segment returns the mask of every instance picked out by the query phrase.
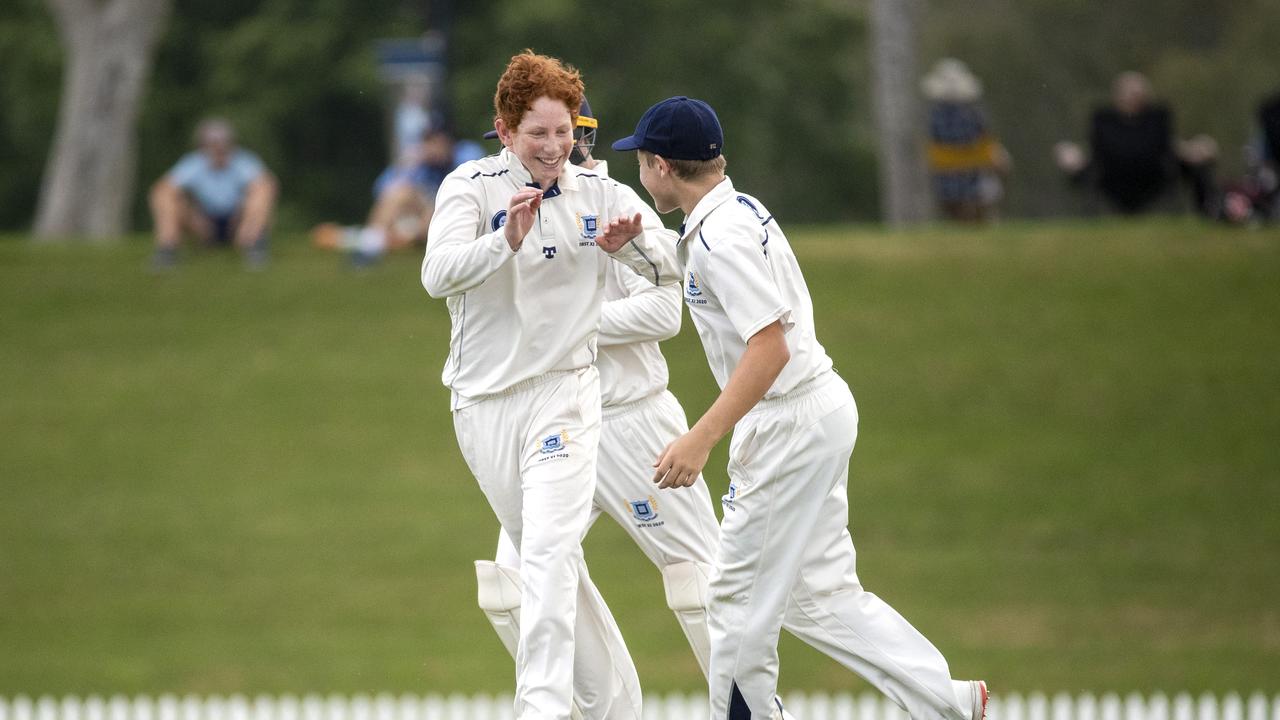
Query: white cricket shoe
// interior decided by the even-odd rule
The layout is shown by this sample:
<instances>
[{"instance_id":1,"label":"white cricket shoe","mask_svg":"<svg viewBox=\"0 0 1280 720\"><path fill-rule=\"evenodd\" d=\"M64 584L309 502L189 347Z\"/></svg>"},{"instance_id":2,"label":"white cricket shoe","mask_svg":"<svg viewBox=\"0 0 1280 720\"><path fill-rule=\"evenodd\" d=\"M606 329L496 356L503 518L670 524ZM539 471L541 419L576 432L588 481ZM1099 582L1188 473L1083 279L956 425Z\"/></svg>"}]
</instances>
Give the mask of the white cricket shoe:
<instances>
[{"instance_id":1,"label":"white cricket shoe","mask_svg":"<svg viewBox=\"0 0 1280 720\"><path fill-rule=\"evenodd\" d=\"M985 681L960 681L952 680L953 686L961 708L970 708L969 720L986 720L989 694Z\"/></svg>"}]
</instances>

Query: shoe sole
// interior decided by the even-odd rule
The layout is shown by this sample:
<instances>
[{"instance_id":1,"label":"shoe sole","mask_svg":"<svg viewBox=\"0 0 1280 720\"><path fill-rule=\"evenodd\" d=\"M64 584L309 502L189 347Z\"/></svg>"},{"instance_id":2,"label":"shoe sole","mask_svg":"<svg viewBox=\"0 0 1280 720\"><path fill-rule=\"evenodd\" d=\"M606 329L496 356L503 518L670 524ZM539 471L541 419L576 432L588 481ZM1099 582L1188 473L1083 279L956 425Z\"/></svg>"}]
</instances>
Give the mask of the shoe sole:
<instances>
[{"instance_id":1,"label":"shoe sole","mask_svg":"<svg viewBox=\"0 0 1280 720\"><path fill-rule=\"evenodd\" d=\"M975 688L974 698L975 700L973 716L974 720L986 720L989 695L987 686L985 681L973 681Z\"/></svg>"}]
</instances>

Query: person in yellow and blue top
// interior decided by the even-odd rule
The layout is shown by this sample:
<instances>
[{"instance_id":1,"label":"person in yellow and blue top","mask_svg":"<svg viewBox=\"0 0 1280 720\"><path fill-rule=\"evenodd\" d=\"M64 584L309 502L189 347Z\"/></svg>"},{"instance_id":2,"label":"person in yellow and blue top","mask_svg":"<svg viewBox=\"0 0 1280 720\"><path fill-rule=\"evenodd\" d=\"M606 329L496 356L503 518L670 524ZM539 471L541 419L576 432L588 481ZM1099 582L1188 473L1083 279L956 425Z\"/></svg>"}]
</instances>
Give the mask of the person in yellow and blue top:
<instances>
[{"instance_id":1,"label":"person in yellow and blue top","mask_svg":"<svg viewBox=\"0 0 1280 720\"><path fill-rule=\"evenodd\" d=\"M922 82L923 92L931 104L928 118L929 140L927 150L935 197L942 213L948 220L979 221L991 219L997 214L998 205L1003 196L1003 177L1009 170L1008 154L989 129L984 111L980 104L982 93L981 83L961 61L949 58L939 61Z\"/></svg>"}]
</instances>

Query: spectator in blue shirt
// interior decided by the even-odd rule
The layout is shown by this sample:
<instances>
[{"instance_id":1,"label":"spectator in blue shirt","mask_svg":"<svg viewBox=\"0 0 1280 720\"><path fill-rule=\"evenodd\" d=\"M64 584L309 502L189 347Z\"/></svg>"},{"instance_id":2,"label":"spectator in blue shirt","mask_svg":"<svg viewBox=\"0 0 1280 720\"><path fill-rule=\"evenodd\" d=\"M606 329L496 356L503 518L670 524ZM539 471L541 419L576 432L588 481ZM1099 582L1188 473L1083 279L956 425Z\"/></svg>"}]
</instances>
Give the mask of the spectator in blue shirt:
<instances>
[{"instance_id":1,"label":"spectator in blue shirt","mask_svg":"<svg viewBox=\"0 0 1280 720\"><path fill-rule=\"evenodd\" d=\"M383 171L373 185L374 204L363 227L343 227L330 221L316 226L311 233L314 244L321 248L342 250L351 253L357 264L373 261L387 251L425 244L427 229L433 212L436 192L446 176L461 163L484 156L486 152L474 142L456 142L449 132L441 126L425 131L419 143L402 154L400 160Z\"/></svg>"},{"instance_id":2,"label":"spectator in blue shirt","mask_svg":"<svg viewBox=\"0 0 1280 720\"><path fill-rule=\"evenodd\" d=\"M156 250L154 265L159 269L172 267L177 261L177 250L184 234L189 234L205 245L234 246L243 252L247 266L258 269L265 263L267 234L274 210L277 193L277 182L256 155L236 146L233 127L226 120L211 118L201 122L196 131L197 149L183 156L150 190L150 204L154 225Z\"/></svg>"}]
</instances>

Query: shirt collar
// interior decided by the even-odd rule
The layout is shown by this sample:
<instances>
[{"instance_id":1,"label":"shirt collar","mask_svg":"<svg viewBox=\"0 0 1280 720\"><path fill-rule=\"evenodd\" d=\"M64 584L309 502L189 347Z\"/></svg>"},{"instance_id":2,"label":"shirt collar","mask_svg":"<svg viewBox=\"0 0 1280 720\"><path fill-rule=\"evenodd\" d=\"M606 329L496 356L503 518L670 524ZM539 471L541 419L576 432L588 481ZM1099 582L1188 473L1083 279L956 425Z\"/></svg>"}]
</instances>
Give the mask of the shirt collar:
<instances>
[{"instance_id":1,"label":"shirt collar","mask_svg":"<svg viewBox=\"0 0 1280 720\"><path fill-rule=\"evenodd\" d=\"M532 180L531 174L516 155L505 147L501 151L500 155L513 180L523 186L531 186ZM577 173L584 172L570 163L566 162L553 188L558 187L560 191L567 190L577 191L578 187ZM547 197L553 197L558 193L548 195Z\"/></svg>"},{"instance_id":2,"label":"shirt collar","mask_svg":"<svg viewBox=\"0 0 1280 720\"><path fill-rule=\"evenodd\" d=\"M729 177L725 176L719 183L700 199L692 211L685 219L681 226L681 240L685 239L691 234L696 231L705 218L720 205L734 196L735 190Z\"/></svg>"}]
</instances>

